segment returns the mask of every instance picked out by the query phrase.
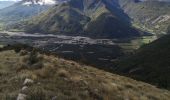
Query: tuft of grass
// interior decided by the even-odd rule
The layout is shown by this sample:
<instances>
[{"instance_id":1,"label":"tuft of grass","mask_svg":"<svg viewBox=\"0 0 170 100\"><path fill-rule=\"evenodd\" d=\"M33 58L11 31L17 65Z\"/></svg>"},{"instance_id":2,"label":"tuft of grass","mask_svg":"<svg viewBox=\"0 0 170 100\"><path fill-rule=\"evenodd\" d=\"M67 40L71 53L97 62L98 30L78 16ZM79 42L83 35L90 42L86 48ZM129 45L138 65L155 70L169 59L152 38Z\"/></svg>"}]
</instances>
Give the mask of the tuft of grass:
<instances>
[{"instance_id":1,"label":"tuft of grass","mask_svg":"<svg viewBox=\"0 0 170 100\"><path fill-rule=\"evenodd\" d=\"M36 71L36 75L42 78L49 78L53 76L54 74L55 76L56 70L53 66L46 66L44 67L43 68Z\"/></svg>"},{"instance_id":2,"label":"tuft of grass","mask_svg":"<svg viewBox=\"0 0 170 100\"><path fill-rule=\"evenodd\" d=\"M63 77L67 77L65 78L69 77L69 72L64 69L60 69L57 71L58 75L58 76Z\"/></svg>"}]
</instances>

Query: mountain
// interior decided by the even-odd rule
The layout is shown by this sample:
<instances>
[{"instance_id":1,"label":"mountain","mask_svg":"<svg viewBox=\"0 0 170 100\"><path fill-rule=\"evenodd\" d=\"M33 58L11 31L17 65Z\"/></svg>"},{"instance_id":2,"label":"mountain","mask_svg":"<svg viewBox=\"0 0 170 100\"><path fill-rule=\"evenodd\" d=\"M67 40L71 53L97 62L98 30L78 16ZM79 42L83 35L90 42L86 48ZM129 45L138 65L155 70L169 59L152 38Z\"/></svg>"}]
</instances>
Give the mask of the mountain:
<instances>
[{"instance_id":1,"label":"mountain","mask_svg":"<svg viewBox=\"0 0 170 100\"><path fill-rule=\"evenodd\" d=\"M57 4L63 3L67 1L65 0L54 0L56 1L52 0L23 0L18 2L17 2L9 7L5 8L0 10L0 19L1 23L3 22L5 24L9 24L14 23L25 20L41 13L44 11L45 11L51 7Z\"/></svg>"},{"instance_id":2,"label":"mountain","mask_svg":"<svg viewBox=\"0 0 170 100\"><path fill-rule=\"evenodd\" d=\"M0 72L1 76L0 85L3 92L0 92L1 99L4 100L6 99L11 100L21 100L21 98L25 100L84 100L127 100L125 99L132 100L169 100L170 96L170 91L156 88L155 86L141 82L125 77L113 74L88 66L76 63L76 62L65 60L61 58L55 57L52 55L41 53L43 54L37 52L36 49L33 50L28 47L27 46L24 50L21 45L20 48L17 46L9 46L2 49L0 53ZM22 48L22 51L18 50Z\"/></svg>"},{"instance_id":3,"label":"mountain","mask_svg":"<svg viewBox=\"0 0 170 100\"><path fill-rule=\"evenodd\" d=\"M133 77L133 78L154 84L160 87L164 87L165 88L170 89L170 66L169 68L170 62L169 63L170 57L170 51L169 53L170 47L170 35L165 35L167 36L164 36L150 44L144 46L138 50L137 50L135 54L122 60L118 63L116 69L115 67L116 72L120 73Z\"/></svg>"},{"instance_id":4,"label":"mountain","mask_svg":"<svg viewBox=\"0 0 170 100\"><path fill-rule=\"evenodd\" d=\"M0 1L0 9L6 8L7 7L15 3L16 2L10 1Z\"/></svg>"},{"instance_id":5,"label":"mountain","mask_svg":"<svg viewBox=\"0 0 170 100\"><path fill-rule=\"evenodd\" d=\"M132 23L133 23L135 27L140 27L140 29L149 31L153 33L159 34L163 34L167 33L167 27L169 26L170 20L170 2L166 2L170 0L163 0L143 0L143 2L140 2L140 0L118 0L121 7L128 16L132 19Z\"/></svg>"},{"instance_id":6,"label":"mountain","mask_svg":"<svg viewBox=\"0 0 170 100\"><path fill-rule=\"evenodd\" d=\"M55 7L51 9L45 13L36 17L32 21L25 23L24 22L25 26L34 25L31 27L25 27L28 32L32 32L55 33L65 33L80 34L89 33L85 35L92 35L94 38L97 34L97 37L114 37L137 36L139 36L141 33L137 30L133 28L135 27L144 31L147 31L151 33L155 33L158 35L167 34L167 28L170 22L170 15L169 11L170 9L170 5L169 0L90 0L52 0L38 0L34 1L30 0L25 0L19 3L19 4L26 7L23 12L13 14L13 12L18 12L19 5L17 11L9 9L11 10L5 9L0 11L0 15L5 17L0 17L1 21L8 19L20 21L26 18L36 15L45 9L47 9L49 5L60 4L62 3L64 6ZM58 17L61 13L68 17L62 18L56 18L56 20L52 20L48 19L47 14L54 19L58 14ZM80 22L76 21L71 17L80 17L81 15ZM33 7L28 5L35 5L39 7ZM30 15L24 15L26 11ZM59 9L66 9L63 11ZM106 15L108 17L102 17ZM36 23L35 20L39 20ZM41 22L43 25L41 28ZM65 23L62 26L61 23ZM77 29L74 29L76 25ZM55 10L58 11L59 12L55 12ZM96 26L99 27L100 28L96 28ZM51 13L55 13L55 15ZM100 24L97 22L101 22ZM34 27L36 27L36 31Z\"/></svg>"},{"instance_id":7,"label":"mountain","mask_svg":"<svg viewBox=\"0 0 170 100\"><path fill-rule=\"evenodd\" d=\"M101 38L119 38L124 37L139 36L144 33L136 29L131 26L130 19L123 11L118 4L117 1L103 0L72 0L68 2L57 6L56 6L52 8L46 12L41 14L42 15L37 16L32 19L25 22L20 22L22 23L15 27L23 28L21 27L24 26L24 30L28 32L37 33L35 32L45 33L60 34L77 35L81 35Z\"/></svg>"}]
</instances>

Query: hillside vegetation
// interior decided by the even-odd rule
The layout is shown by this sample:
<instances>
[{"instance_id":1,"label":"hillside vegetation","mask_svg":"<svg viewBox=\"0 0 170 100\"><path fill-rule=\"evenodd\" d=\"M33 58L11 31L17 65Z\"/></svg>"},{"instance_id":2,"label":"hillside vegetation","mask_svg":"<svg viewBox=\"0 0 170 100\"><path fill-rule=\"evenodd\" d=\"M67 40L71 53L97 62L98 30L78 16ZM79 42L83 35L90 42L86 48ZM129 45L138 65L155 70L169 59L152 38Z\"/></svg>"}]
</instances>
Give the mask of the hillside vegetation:
<instances>
[{"instance_id":1,"label":"hillside vegetation","mask_svg":"<svg viewBox=\"0 0 170 100\"><path fill-rule=\"evenodd\" d=\"M2 100L16 100L16 98L23 98L27 100L50 100L48 99L56 100L87 100L118 100L126 99L135 100L158 100L162 99L167 100L170 98L170 92L168 91L159 89L154 86L142 82L138 82L134 80L124 77L113 74L87 66L70 61L64 60L65 59L55 57L51 55L40 54L34 50L30 51L16 49L14 50L4 50L0 52L0 87L1 85L0 98Z\"/></svg>"},{"instance_id":2,"label":"hillside vegetation","mask_svg":"<svg viewBox=\"0 0 170 100\"><path fill-rule=\"evenodd\" d=\"M142 80L146 82L149 82L158 86L161 87L165 88L170 89L170 66L169 68L170 62L169 63L170 57L170 51L169 53L170 47L170 35L167 35L149 44L142 47L133 55L124 59L119 62L116 68L116 71L127 75L132 77L136 79Z\"/></svg>"}]
</instances>

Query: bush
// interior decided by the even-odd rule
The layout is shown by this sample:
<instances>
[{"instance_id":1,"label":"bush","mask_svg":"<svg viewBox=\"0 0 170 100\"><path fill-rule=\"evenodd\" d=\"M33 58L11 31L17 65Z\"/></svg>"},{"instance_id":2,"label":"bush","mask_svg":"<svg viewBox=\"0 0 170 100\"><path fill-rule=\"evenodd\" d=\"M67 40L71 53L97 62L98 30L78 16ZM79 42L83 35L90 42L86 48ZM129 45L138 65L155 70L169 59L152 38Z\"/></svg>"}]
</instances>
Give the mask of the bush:
<instances>
[{"instance_id":1,"label":"bush","mask_svg":"<svg viewBox=\"0 0 170 100\"><path fill-rule=\"evenodd\" d=\"M17 53L19 53L21 50L21 48L16 48L13 50Z\"/></svg>"},{"instance_id":2,"label":"bush","mask_svg":"<svg viewBox=\"0 0 170 100\"><path fill-rule=\"evenodd\" d=\"M33 50L29 53L26 51L22 50L20 53L20 55L24 55L21 60L20 62L20 66L16 69L19 71L23 69L40 69L44 66L43 63L42 59L43 61L43 56L39 55L35 50ZM28 55L25 55L26 54Z\"/></svg>"},{"instance_id":3,"label":"bush","mask_svg":"<svg viewBox=\"0 0 170 100\"><path fill-rule=\"evenodd\" d=\"M28 62L29 65L32 65L38 62L40 60L37 59L38 57L37 58L38 54L35 50L32 50L29 55Z\"/></svg>"}]
</instances>

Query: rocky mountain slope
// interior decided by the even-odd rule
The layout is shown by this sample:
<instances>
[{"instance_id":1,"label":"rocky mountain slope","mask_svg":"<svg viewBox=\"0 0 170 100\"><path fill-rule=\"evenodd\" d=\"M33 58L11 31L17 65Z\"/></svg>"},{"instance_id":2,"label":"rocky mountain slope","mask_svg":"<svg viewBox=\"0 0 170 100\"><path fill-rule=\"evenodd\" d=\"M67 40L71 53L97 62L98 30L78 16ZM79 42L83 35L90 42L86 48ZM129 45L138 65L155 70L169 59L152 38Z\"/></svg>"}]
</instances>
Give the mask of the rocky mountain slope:
<instances>
[{"instance_id":1,"label":"rocky mountain slope","mask_svg":"<svg viewBox=\"0 0 170 100\"><path fill-rule=\"evenodd\" d=\"M170 21L170 14L169 12L170 8L170 4L168 1L152 0L95 0L40 0L36 1L32 0L24 0L18 4L0 11L0 15L4 17L0 17L1 21L5 21L8 22L10 18L10 20L21 21L38 14L42 11L46 10L48 7L46 6L63 3L63 6L57 6L51 9L47 12L34 18L33 21L29 20L24 26L28 26L29 27L24 27L27 31L32 32L55 33L64 33L81 34L88 33L88 35L106 37L104 36L111 37L137 36L141 34L138 30L134 29L131 24L132 23L134 27L153 33L160 34L165 34L169 25ZM23 25L23 22L17 26L17 27ZM78 18L78 20L75 19Z\"/></svg>"},{"instance_id":2,"label":"rocky mountain slope","mask_svg":"<svg viewBox=\"0 0 170 100\"><path fill-rule=\"evenodd\" d=\"M55 57L51 55L40 54L33 50L34 51L21 50L20 52L18 48L14 50L4 50L0 52L0 83L1 89L0 94L0 98L3 100L7 99L10 100L25 100L69 100L73 100L71 99L78 100L119 100L123 99L138 100L158 100L162 99L165 100L169 100L170 96L170 92L166 90L159 89L154 86L141 82L136 81L128 78L113 74L87 66L71 61L68 61L61 58Z\"/></svg>"},{"instance_id":3,"label":"rocky mountain slope","mask_svg":"<svg viewBox=\"0 0 170 100\"><path fill-rule=\"evenodd\" d=\"M142 80L159 86L165 88L170 89L170 66L169 68L170 62L169 63L170 57L170 51L169 53L170 48L169 43L170 45L170 35L167 35L157 40L150 44L146 45L141 48L133 55L119 62L119 63L116 68L116 71L127 75L132 77L136 79Z\"/></svg>"},{"instance_id":4,"label":"rocky mountain slope","mask_svg":"<svg viewBox=\"0 0 170 100\"><path fill-rule=\"evenodd\" d=\"M26 23L25 28L28 32L32 32L53 33L67 33L78 34L82 35L83 34L95 37L119 37L138 36L141 34L138 30L134 29L131 24L132 23L134 27L138 28L144 31L148 31L152 33L161 34L165 34L169 25L170 21L170 12L169 14L170 7L170 3L168 2L163 1L147 0L143 1L137 0L93 0L89 1L83 0L71 0L70 2L65 4L61 6L57 6L53 8L47 12L39 16L35 17L32 21L30 20ZM76 17L79 20L75 20ZM48 18L50 17L51 19Z\"/></svg>"},{"instance_id":5,"label":"rocky mountain slope","mask_svg":"<svg viewBox=\"0 0 170 100\"><path fill-rule=\"evenodd\" d=\"M139 27L144 30L146 30L155 33L159 34L163 34L167 32L167 27L169 26L170 20L170 2L165 2L157 0L144 0L143 2L139 2L139 0L118 0L121 7L125 12L131 18L133 23L134 23L134 26Z\"/></svg>"},{"instance_id":6,"label":"rocky mountain slope","mask_svg":"<svg viewBox=\"0 0 170 100\"><path fill-rule=\"evenodd\" d=\"M35 17L31 20L25 21L27 22L22 22L22 24L25 23L24 28L27 32L39 32L44 33L61 34L78 35L82 35L94 37L111 38L129 37L134 36L139 36L144 33L132 27L131 26L130 20L128 16L124 13L122 9L118 8L120 7L117 3L117 1L101 0L72 0L66 3L52 8L48 11L47 12ZM20 24L17 26L21 26Z\"/></svg>"}]
</instances>

